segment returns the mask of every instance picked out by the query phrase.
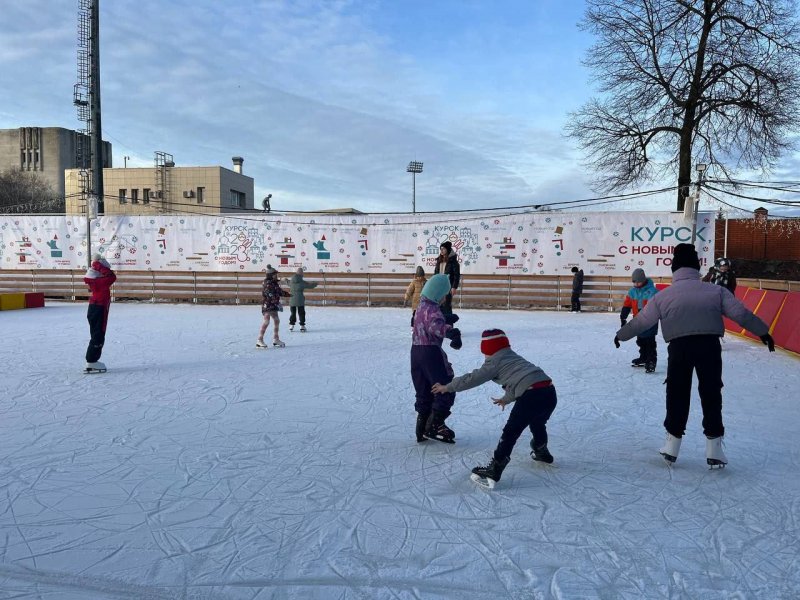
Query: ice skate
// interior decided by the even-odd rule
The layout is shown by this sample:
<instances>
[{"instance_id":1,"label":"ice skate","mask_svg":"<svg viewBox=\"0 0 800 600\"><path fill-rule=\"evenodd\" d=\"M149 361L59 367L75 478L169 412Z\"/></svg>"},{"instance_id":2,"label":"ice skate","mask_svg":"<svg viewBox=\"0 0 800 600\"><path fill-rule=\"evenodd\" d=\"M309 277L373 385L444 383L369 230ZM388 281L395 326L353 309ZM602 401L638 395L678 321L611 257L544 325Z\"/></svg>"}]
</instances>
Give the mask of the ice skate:
<instances>
[{"instance_id":1,"label":"ice skate","mask_svg":"<svg viewBox=\"0 0 800 600\"><path fill-rule=\"evenodd\" d=\"M424 435L426 438L453 444L455 443L455 434L444 422L447 415L434 411L429 421Z\"/></svg>"},{"instance_id":2,"label":"ice skate","mask_svg":"<svg viewBox=\"0 0 800 600\"><path fill-rule=\"evenodd\" d=\"M259 338L256 342L256 347L259 348L268 348L268 346L265 342L264 340Z\"/></svg>"},{"instance_id":3,"label":"ice skate","mask_svg":"<svg viewBox=\"0 0 800 600\"><path fill-rule=\"evenodd\" d=\"M510 457L500 460L493 458L486 467L479 466L474 468L470 477L472 481L487 489L494 489L496 483L500 481L503 471L510 461Z\"/></svg>"},{"instance_id":4,"label":"ice skate","mask_svg":"<svg viewBox=\"0 0 800 600\"><path fill-rule=\"evenodd\" d=\"M531 446L532 450L530 454L532 459L538 462L542 462L548 464L552 464L554 460L553 456L549 451L546 444L536 447L532 441Z\"/></svg>"},{"instance_id":5,"label":"ice skate","mask_svg":"<svg viewBox=\"0 0 800 600\"><path fill-rule=\"evenodd\" d=\"M708 463L710 469L719 468L721 469L725 467L728 461L722 449L723 436L712 438L707 438L706 443L707 465Z\"/></svg>"},{"instance_id":6,"label":"ice skate","mask_svg":"<svg viewBox=\"0 0 800 600\"><path fill-rule=\"evenodd\" d=\"M418 413L416 423L416 430L415 430L417 442L419 443L427 441L425 434L427 423L430 417L430 413Z\"/></svg>"},{"instance_id":7,"label":"ice skate","mask_svg":"<svg viewBox=\"0 0 800 600\"><path fill-rule=\"evenodd\" d=\"M660 451L660 452L664 459L670 465L676 462L679 452L682 440L682 438L679 438L667 433L665 442Z\"/></svg>"},{"instance_id":8,"label":"ice skate","mask_svg":"<svg viewBox=\"0 0 800 600\"><path fill-rule=\"evenodd\" d=\"M107 370L105 363L99 362L87 362L83 373L89 374L98 373L105 373Z\"/></svg>"},{"instance_id":9,"label":"ice skate","mask_svg":"<svg viewBox=\"0 0 800 600\"><path fill-rule=\"evenodd\" d=\"M655 372L656 364L653 362L647 362L645 365L645 372L648 373L653 373Z\"/></svg>"},{"instance_id":10,"label":"ice skate","mask_svg":"<svg viewBox=\"0 0 800 600\"><path fill-rule=\"evenodd\" d=\"M301 325L300 330L300 332L307 332L307 330L305 326L306 325Z\"/></svg>"},{"instance_id":11,"label":"ice skate","mask_svg":"<svg viewBox=\"0 0 800 600\"><path fill-rule=\"evenodd\" d=\"M295 325L291 324L289 326L289 331L294 331L294 326Z\"/></svg>"},{"instance_id":12,"label":"ice skate","mask_svg":"<svg viewBox=\"0 0 800 600\"><path fill-rule=\"evenodd\" d=\"M634 367L644 367L645 365L645 360L641 358L636 358L631 361L631 366Z\"/></svg>"},{"instance_id":13,"label":"ice skate","mask_svg":"<svg viewBox=\"0 0 800 600\"><path fill-rule=\"evenodd\" d=\"M273 346L277 348L281 348L285 347L285 343L279 339L277 338L276 337L273 341Z\"/></svg>"}]
</instances>

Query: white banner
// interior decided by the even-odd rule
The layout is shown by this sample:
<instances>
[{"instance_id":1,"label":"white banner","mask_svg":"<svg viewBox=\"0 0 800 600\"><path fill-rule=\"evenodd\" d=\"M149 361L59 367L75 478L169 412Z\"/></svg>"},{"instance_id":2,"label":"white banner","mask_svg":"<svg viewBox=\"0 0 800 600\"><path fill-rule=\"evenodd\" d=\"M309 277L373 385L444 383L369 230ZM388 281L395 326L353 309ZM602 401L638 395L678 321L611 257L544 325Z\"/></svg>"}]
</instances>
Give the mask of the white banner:
<instances>
[{"instance_id":1,"label":"white banner","mask_svg":"<svg viewBox=\"0 0 800 600\"><path fill-rule=\"evenodd\" d=\"M649 275L668 276L673 246L691 240L692 224L680 213L631 212L557 213L546 212L496 216L471 213L440 215L255 216L108 216L91 221L91 251L102 253L116 270L263 271L268 263L283 273L302 267L310 272L412 273L419 264L430 274L442 242L449 239L460 258L462 273L564 275L576 264L588 275L626 275L639 266ZM73 216L0 216L0 269L80 269L86 266L86 218ZM698 214L697 245L702 264L708 266L714 251L714 213Z\"/></svg>"}]
</instances>

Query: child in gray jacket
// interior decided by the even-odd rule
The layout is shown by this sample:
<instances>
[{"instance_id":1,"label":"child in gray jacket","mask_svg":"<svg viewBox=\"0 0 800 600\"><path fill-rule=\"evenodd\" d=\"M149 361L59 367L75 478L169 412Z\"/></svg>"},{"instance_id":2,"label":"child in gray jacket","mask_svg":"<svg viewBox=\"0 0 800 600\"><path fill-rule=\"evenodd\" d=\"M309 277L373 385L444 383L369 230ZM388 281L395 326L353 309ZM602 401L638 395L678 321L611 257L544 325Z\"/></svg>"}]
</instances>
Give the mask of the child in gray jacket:
<instances>
[{"instance_id":1,"label":"child in gray jacket","mask_svg":"<svg viewBox=\"0 0 800 600\"><path fill-rule=\"evenodd\" d=\"M514 445L526 427L530 428L533 438L531 442L531 455L534 460L552 464L553 458L547 448L548 438L546 424L557 404L556 391L549 376L538 366L526 360L511 350L509 340L501 329L492 329L482 332L481 351L486 357L484 364L478 369L459 377L444 385L437 383L432 386L432 393L459 392L479 386L491 380L501 385L505 392L503 398L492 398L493 403L504 408L508 404L514 404L489 466L473 468L471 479L477 483L491 489L500 479L503 471L509 462Z\"/></svg>"}]
</instances>

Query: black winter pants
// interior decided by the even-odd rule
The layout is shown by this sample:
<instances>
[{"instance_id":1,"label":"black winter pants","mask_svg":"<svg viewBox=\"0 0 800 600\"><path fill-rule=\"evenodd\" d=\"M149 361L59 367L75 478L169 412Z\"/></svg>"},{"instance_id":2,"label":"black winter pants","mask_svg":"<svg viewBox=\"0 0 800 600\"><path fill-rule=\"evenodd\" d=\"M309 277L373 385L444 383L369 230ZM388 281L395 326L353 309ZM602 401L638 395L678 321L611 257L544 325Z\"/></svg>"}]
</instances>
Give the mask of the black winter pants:
<instances>
[{"instance_id":1,"label":"black winter pants","mask_svg":"<svg viewBox=\"0 0 800 600\"><path fill-rule=\"evenodd\" d=\"M637 337L636 342L639 349L639 359L646 364L649 363L657 364L657 345L656 336L651 337Z\"/></svg>"},{"instance_id":2,"label":"black winter pants","mask_svg":"<svg viewBox=\"0 0 800 600\"><path fill-rule=\"evenodd\" d=\"M580 312L581 308L580 298L581 294L580 292L573 292L571 296L571 311Z\"/></svg>"},{"instance_id":3,"label":"black winter pants","mask_svg":"<svg viewBox=\"0 0 800 600\"><path fill-rule=\"evenodd\" d=\"M453 297L452 293L448 293L442 305L441 306L441 310L443 315L449 315L453 314L452 303L452 297Z\"/></svg>"},{"instance_id":4,"label":"black winter pants","mask_svg":"<svg viewBox=\"0 0 800 600\"><path fill-rule=\"evenodd\" d=\"M665 429L674 436L680 437L684 435L689 413L693 370L697 372L698 388L703 414L703 432L708 437L717 437L725 434L722 419L722 370L721 349L719 337L715 335L694 335L673 339L668 346L668 355Z\"/></svg>"},{"instance_id":5,"label":"black winter pants","mask_svg":"<svg viewBox=\"0 0 800 600\"><path fill-rule=\"evenodd\" d=\"M449 415L455 399L455 393L433 394L430 390L434 383L448 384L453 378L452 368L443 350L438 346L424 346L412 345L410 359L412 381L416 392L415 411L421 414L429 414L434 410Z\"/></svg>"},{"instance_id":6,"label":"black winter pants","mask_svg":"<svg viewBox=\"0 0 800 600\"><path fill-rule=\"evenodd\" d=\"M301 327L305 325L306 317L305 307L303 306L295 307L297 306L290 306L290 313L289 324L294 326L297 321L297 317L299 313L299 322Z\"/></svg>"},{"instance_id":7,"label":"black winter pants","mask_svg":"<svg viewBox=\"0 0 800 600\"><path fill-rule=\"evenodd\" d=\"M512 409L494 454L495 460L504 460L510 457L515 444L525 428L529 427L533 437L533 447L540 447L548 442L546 424L557 404L557 397L555 387L551 386L543 388L529 389L513 403Z\"/></svg>"},{"instance_id":8,"label":"black winter pants","mask_svg":"<svg viewBox=\"0 0 800 600\"><path fill-rule=\"evenodd\" d=\"M90 340L85 357L86 362L96 362L100 359L105 339L105 334L110 305L88 304L87 317L90 328Z\"/></svg>"}]
</instances>

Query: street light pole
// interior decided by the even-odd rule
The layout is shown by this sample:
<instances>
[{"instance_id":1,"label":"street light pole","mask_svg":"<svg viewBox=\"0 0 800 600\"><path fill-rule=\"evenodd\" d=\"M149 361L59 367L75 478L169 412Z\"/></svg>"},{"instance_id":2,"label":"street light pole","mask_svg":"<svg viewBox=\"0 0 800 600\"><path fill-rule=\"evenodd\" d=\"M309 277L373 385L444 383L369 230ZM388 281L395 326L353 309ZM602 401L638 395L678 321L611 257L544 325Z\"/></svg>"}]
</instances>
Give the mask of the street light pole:
<instances>
[{"instance_id":1,"label":"street light pole","mask_svg":"<svg viewBox=\"0 0 800 600\"><path fill-rule=\"evenodd\" d=\"M418 161L411 161L408 165L406 171L412 174L412 213L416 214L415 213L415 174L423 172L423 163Z\"/></svg>"},{"instance_id":2,"label":"street light pole","mask_svg":"<svg viewBox=\"0 0 800 600\"><path fill-rule=\"evenodd\" d=\"M696 184L696 188L693 209L693 220L691 244L695 245L697 230L697 225L700 195L700 191L707 165L703 163L696 164L696 169L698 173L698 179Z\"/></svg>"}]
</instances>

